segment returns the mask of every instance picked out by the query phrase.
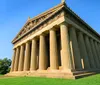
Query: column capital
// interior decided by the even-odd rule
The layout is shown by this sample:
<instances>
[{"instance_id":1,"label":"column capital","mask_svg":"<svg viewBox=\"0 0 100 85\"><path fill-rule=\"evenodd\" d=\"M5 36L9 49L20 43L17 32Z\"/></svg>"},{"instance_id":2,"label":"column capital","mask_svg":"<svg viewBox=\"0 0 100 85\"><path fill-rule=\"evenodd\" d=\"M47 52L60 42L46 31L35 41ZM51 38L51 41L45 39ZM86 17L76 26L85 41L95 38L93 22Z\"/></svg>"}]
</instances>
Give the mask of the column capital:
<instances>
[{"instance_id":1,"label":"column capital","mask_svg":"<svg viewBox=\"0 0 100 85\"><path fill-rule=\"evenodd\" d=\"M28 40L24 43L27 44L25 43L30 43L31 41L32 40Z\"/></svg>"},{"instance_id":2,"label":"column capital","mask_svg":"<svg viewBox=\"0 0 100 85\"><path fill-rule=\"evenodd\" d=\"M55 31L55 27L52 27L49 31L49 32L53 30L54 31Z\"/></svg>"},{"instance_id":3,"label":"column capital","mask_svg":"<svg viewBox=\"0 0 100 85\"><path fill-rule=\"evenodd\" d=\"M19 47L15 48L19 50L20 48L20 46L17 46Z\"/></svg>"},{"instance_id":4,"label":"column capital","mask_svg":"<svg viewBox=\"0 0 100 85\"><path fill-rule=\"evenodd\" d=\"M86 34L84 34L84 37L88 37L88 38L90 37Z\"/></svg>"},{"instance_id":5,"label":"column capital","mask_svg":"<svg viewBox=\"0 0 100 85\"><path fill-rule=\"evenodd\" d=\"M65 22L63 22L59 25L64 25L68 26L69 24L68 23L64 21Z\"/></svg>"},{"instance_id":6,"label":"column capital","mask_svg":"<svg viewBox=\"0 0 100 85\"><path fill-rule=\"evenodd\" d=\"M79 33L83 34L83 32L82 31L78 31L78 34L81 34Z\"/></svg>"},{"instance_id":7,"label":"column capital","mask_svg":"<svg viewBox=\"0 0 100 85\"><path fill-rule=\"evenodd\" d=\"M15 51L17 49L15 48L12 50Z\"/></svg>"},{"instance_id":8,"label":"column capital","mask_svg":"<svg viewBox=\"0 0 100 85\"><path fill-rule=\"evenodd\" d=\"M19 46L24 46L26 44L24 43L23 43Z\"/></svg>"},{"instance_id":9,"label":"column capital","mask_svg":"<svg viewBox=\"0 0 100 85\"><path fill-rule=\"evenodd\" d=\"M45 36L45 32L43 32L38 36Z\"/></svg>"},{"instance_id":10,"label":"column capital","mask_svg":"<svg viewBox=\"0 0 100 85\"><path fill-rule=\"evenodd\" d=\"M94 41L92 40L94 39L90 38L91 41Z\"/></svg>"},{"instance_id":11,"label":"column capital","mask_svg":"<svg viewBox=\"0 0 100 85\"><path fill-rule=\"evenodd\" d=\"M82 31L78 31L78 33L76 34L86 36Z\"/></svg>"}]
</instances>

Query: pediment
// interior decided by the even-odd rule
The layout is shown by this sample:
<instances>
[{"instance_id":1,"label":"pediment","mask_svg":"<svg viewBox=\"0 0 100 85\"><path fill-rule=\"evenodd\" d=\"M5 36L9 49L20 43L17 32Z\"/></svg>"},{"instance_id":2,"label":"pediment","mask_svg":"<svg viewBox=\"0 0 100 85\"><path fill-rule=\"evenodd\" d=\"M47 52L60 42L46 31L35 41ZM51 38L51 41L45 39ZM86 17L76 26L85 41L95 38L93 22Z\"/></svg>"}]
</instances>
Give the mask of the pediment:
<instances>
[{"instance_id":1,"label":"pediment","mask_svg":"<svg viewBox=\"0 0 100 85\"><path fill-rule=\"evenodd\" d=\"M33 28L38 25L42 22L47 19L54 14L56 13L54 12L56 12L62 8L63 6L64 8L64 3L63 3L59 4L60 5L53 7L55 8L52 8L49 10L31 19L28 19L28 21L26 23L17 35L12 42L13 43L19 38L27 32L31 30L31 29L35 29Z\"/></svg>"}]
</instances>

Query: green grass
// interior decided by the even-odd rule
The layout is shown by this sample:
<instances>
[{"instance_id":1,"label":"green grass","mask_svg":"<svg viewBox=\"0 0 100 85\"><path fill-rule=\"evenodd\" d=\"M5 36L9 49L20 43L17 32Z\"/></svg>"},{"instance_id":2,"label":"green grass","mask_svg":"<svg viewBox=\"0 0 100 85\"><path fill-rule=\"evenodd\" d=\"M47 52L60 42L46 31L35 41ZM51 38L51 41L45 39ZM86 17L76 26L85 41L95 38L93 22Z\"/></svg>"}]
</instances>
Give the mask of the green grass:
<instances>
[{"instance_id":1,"label":"green grass","mask_svg":"<svg viewBox=\"0 0 100 85\"><path fill-rule=\"evenodd\" d=\"M75 80L63 79L57 79L45 78L41 78L35 77L37 78L33 77L23 77L9 78L0 78L0 85L100 85L100 74L92 76L79 79Z\"/></svg>"},{"instance_id":2,"label":"green grass","mask_svg":"<svg viewBox=\"0 0 100 85\"><path fill-rule=\"evenodd\" d=\"M4 76L2 75L0 74L0 76Z\"/></svg>"}]
</instances>

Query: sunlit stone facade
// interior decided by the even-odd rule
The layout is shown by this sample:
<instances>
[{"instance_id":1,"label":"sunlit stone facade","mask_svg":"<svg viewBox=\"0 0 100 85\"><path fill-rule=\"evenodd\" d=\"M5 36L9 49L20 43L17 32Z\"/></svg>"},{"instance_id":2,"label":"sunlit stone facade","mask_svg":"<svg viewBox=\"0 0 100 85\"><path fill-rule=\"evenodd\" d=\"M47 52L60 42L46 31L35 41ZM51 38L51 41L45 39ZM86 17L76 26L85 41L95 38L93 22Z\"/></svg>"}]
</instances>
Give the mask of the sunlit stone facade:
<instances>
[{"instance_id":1,"label":"sunlit stone facade","mask_svg":"<svg viewBox=\"0 0 100 85\"><path fill-rule=\"evenodd\" d=\"M28 19L28 20L21 30L12 42L14 46L13 48L14 52L12 60L12 64L10 73L7 75L18 76L37 76L63 78L73 78L73 79L81 76L92 75L90 74L98 73L100 69L100 37L98 33L97 33L79 17L70 9L67 6L64 2L55 7L31 19Z\"/></svg>"}]
</instances>

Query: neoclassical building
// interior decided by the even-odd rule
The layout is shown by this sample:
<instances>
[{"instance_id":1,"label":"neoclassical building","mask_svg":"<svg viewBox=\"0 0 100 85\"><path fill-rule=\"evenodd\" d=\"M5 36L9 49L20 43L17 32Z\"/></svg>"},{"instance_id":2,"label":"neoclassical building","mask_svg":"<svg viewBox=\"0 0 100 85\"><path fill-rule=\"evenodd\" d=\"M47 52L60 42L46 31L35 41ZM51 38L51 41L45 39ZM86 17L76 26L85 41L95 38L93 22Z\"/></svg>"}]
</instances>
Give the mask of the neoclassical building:
<instances>
[{"instance_id":1,"label":"neoclassical building","mask_svg":"<svg viewBox=\"0 0 100 85\"><path fill-rule=\"evenodd\" d=\"M12 42L14 46L13 48L14 52L12 60L11 70L9 74L6 75L15 76L38 76L56 78L69 78L73 79L77 78L94 74L100 72L100 35L94 30L76 14L68 7L64 1L65 0L62 0L62 3L35 17L31 19L31 18L28 19L26 23L17 35Z\"/></svg>"}]
</instances>

